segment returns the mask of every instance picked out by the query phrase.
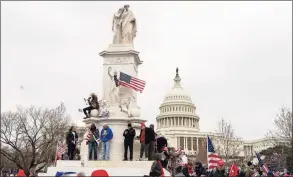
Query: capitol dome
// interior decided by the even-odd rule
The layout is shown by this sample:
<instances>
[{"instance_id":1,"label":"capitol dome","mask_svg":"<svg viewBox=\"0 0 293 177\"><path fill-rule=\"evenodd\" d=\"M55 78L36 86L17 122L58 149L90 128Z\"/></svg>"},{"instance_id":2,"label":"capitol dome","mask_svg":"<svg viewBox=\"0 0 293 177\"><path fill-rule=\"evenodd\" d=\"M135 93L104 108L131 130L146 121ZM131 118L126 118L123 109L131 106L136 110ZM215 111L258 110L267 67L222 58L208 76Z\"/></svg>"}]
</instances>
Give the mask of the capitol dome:
<instances>
[{"instance_id":1,"label":"capitol dome","mask_svg":"<svg viewBox=\"0 0 293 177\"><path fill-rule=\"evenodd\" d=\"M181 85L181 77L180 79L178 68L176 70L176 75L174 79L174 85L171 91L166 94L163 103L159 106L160 112L156 119L157 123L157 131L163 133L176 133L176 131L180 131L197 132L199 131L199 117L196 113L196 108L189 94L185 91Z\"/></svg>"}]
</instances>

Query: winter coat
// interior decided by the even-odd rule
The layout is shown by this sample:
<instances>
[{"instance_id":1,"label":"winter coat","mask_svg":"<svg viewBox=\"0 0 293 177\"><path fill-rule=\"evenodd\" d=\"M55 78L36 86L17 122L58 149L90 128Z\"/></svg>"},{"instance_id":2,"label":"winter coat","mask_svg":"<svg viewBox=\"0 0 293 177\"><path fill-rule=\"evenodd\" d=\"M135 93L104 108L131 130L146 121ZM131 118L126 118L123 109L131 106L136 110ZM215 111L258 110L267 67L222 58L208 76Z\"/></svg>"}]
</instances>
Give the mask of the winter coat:
<instances>
[{"instance_id":1,"label":"winter coat","mask_svg":"<svg viewBox=\"0 0 293 177\"><path fill-rule=\"evenodd\" d=\"M154 129L150 128L147 128L146 126L145 131L145 144L149 144L150 142L155 141L155 133Z\"/></svg>"},{"instance_id":2,"label":"winter coat","mask_svg":"<svg viewBox=\"0 0 293 177\"><path fill-rule=\"evenodd\" d=\"M107 142L113 138L113 134L111 128L107 127L105 129L104 127L101 131L100 137L102 138L100 138L102 142Z\"/></svg>"},{"instance_id":3,"label":"winter coat","mask_svg":"<svg viewBox=\"0 0 293 177\"><path fill-rule=\"evenodd\" d=\"M69 131L66 137L66 141L67 145L69 145L76 144L76 143L78 140L78 136L76 132L74 132L75 134L75 138L74 140L74 136L71 130L70 133Z\"/></svg>"},{"instance_id":4,"label":"winter coat","mask_svg":"<svg viewBox=\"0 0 293 177\"><path fill-rule=\"evenodd\" d=\"M91 137L89 142L94 143L98 143L93 139L95 138L97 141L100 137L99 132L99 131L97 128L94 132L90 132L92 133ZM92 136L94 136L94 138L93 137Z\"/></svg>"},{"instance_id":5,"label":"winter coat","mask_svg":"<svg viewBox=\"0 0 293 177\"><path fill-rule=\"evenodd\" d=\"M123 134L124 138L125 137L124 141L129 142L133 142L134 138L136 134L136 131L132 128L128 129L126 129Z\"/></svg>"}]
</instances>

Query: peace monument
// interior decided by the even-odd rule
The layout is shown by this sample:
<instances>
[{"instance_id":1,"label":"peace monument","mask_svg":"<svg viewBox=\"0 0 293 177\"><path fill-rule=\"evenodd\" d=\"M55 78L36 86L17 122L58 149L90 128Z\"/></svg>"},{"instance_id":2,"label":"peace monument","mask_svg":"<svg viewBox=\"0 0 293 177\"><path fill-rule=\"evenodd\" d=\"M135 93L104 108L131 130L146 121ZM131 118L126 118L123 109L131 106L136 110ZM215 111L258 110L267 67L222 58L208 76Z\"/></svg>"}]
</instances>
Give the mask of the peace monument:
<instances>
[{"instance_id":1,"label":"peace monument","mask_svg":"<svg viewBox=\"0 0 293 177\"><path fill-rule=\"evenodd\" d=\"M129 9L130 5L124 5L125 6L120 8L114 14L112 21L113 41L106 49L98 54L103 58L103 94L102 98L99 102L100 106L99 110L92 110L90 116L84 119L85 126L89 127L93 122L100 131L105 123L113 130L113 138L110 143L110 157L109 161L88 161L88 148L85 137L81 145L80 151L81 159L80 161L73 161L57 160L57 167L49 167L46 175L52 175L56 173L56 171L73 171L77 172L82 171L88 176L90 176L92 171L98 169L103 169L107 171L110 176L139 176L148 175L152 162L152 161L122 161L124 156L124 140L123 133L126 128L128 123L132 124L136 131L136 135L138 136L140 132L140 124L147 121L141 118L140 117L140 108L137 103L137 92L140 89L131 89L125 86L119 85L116 82L122 72L132 77L137 78L138 72L138 66L144 62L139 57L139 52L135 50L133 44L137 31L137 21L133 12ZM139 141L135 140L133 156L134 160L139 159L139 149L140 145ZM101 151L99 147L98 153L100 157ZM166 170L165 174L169 174Z\"/></svg>"}]
</instances>

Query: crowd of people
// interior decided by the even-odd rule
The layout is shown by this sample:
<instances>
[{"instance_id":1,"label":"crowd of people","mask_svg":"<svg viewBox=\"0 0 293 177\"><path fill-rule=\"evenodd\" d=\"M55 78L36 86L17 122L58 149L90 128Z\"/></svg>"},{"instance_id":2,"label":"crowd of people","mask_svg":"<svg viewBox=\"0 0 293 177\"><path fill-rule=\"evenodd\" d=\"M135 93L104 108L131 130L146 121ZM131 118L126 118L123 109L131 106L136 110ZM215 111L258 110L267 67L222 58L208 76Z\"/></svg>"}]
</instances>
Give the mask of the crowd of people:
<instances>
[{"instance_id":1,"label":"crowd of people","mask_svg":"<svg viewBox=\"0 0 293 177\"><path fill-rule=\"evenodd\" d=\"M7 168L3 168L1 171L1 177L15 176L14 177L17 175L18 171L18 169L14 169L10 168L6 169Z\"/></svg>"},{"instance_id":2,"label":"crowd of people","mask_svg":"<svg viewBox=\"0 0 293 177\"><path fill-rule=\"evenodd\" d=\"M157 135L152 124L148 127L143 123L141 123L140 135L137 135L135 130L130 123L123 133L124 141L124 158L122 157L124 161L133 160L133 147L135 139L140 141L140 149L139 160L146 161L144 160L152 161L154 160L152 167L151 167L149 176L164 176L164 169L170 172L171 176L182 176L189 177L194 176L201 177L199 176L214 177L227 177L231 176L230 171L230 167L222 161L219 161L217 168L209 170L207 165L197 161L188 160L182 149L168 148L168 143L166 138L162 136L157 136ZM110 158L109 154L110 150L110 142L113 137L112 129L105 123L101 131L92 123L87 135L86 144L88 145L89 153L89 160L98 160L98 148L101 143L101 156L100 160L109 160ZM270 172L267 174L263 172L262 167L254 165L250 162L237 169L237 177L249 177L266 176L271 177L276 176L293 177L289 171L281 174L277 172ZM72 156L73 152L76 147L76 142L78 138L74 127L72 127L67 135L68 153L69 158L71 161L74 157Z\"/></svg>"},{"instance_id":3,"label":"crowd of people","mask_svg":"<svg viewBox=\"0 0 293 177\"><path fill-rule=\"evenodd\" d=\"M129 122L122 136L124 137L124 161L130 160L131 162L133 159L133 147L135 139L140 141L140 158L137 160L153 160L155 152L162 147L167 145L167 140L163 137L157 137L154 129L154 125L152 124L147 128L144 123L141 123L141 130L139 135L137 135L135 130ZM109 154L110 150L110 142L113 138L113 134L111 128L106 124L104 124L103 128L100 133L98 128L96 128L95 124L91 124L91 126L86 136L86 143L88 146L89 160L98 160L98 148L101 143L101 156L100 160L110 160ZM71 147L68 147L68 154L70 154L74 148L71 148L75 141L71 138L66 140ZM67 137L74 137L75 134L74 131L70 131ZM129 159L128 156L128 151L129 153Z\"/></svg>"},{"instance_id":4,"label":"crowd of people","mask_svg":"<svg viewBox=\"0 0 293 177\"><path fill-rule=\"evenodd\" d=\"M243 164L240 168L236 166L236 171L232 171L230 167L222 160L219 161L217 167L214 169L208 169L208 166L198 161L193 162L192 160L188 160L186 164L182 160L178 160L182 154L182 152L175 153L174 148L169 151L167 150L163 153L155 153L155 159L152 165L149 175L144 176L157 177L165 177L164 170L165 169L170 172L171 176L186 177L293 177L292 172L286 171L282 172L270 171L266 174L261 166L252 164L252 162L248 162L247 164Z\"/></svg>"}]
</instances>

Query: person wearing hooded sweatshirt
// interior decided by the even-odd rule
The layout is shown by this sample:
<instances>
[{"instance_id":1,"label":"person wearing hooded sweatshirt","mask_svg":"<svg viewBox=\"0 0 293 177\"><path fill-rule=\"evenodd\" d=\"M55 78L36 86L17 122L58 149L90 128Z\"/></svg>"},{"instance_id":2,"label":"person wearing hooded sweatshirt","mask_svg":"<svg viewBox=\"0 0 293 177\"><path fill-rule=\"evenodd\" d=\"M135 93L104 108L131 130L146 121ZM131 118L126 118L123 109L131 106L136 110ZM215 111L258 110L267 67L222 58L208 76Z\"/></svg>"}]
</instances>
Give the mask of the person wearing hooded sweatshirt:
<instances>
[{"instance_id":1,"label":"person wearing hooded sweatshirt","mask_svg":"<svg viewBox=\"0 0 293 177\"><path fill-rule=\"evenodd\" d=\"M136 134L136 132L133 128L131 124L129 122L128 127L124 132L123 135L125 137L124 142L124 150L125 148L124 157L124 161L128 160L127 155L128 148L129 146L130 156L130 161L134 160L133 159L133 144L134 138Z\"/></svg>"},{"instance_id":2,"label":"person wearing hooded sweatshirt","mask_svg":"<svg viewBox=\"0 0 293 177\"><path fill-rule=\"evenodd\" d=\"M113 136L113 134L111 128L106 124L104 124L103 129L101 131L100 137L102 144L102 160L109 160L110 156L109 158L110 148L110 141L112 140Z\"/></svg>"},{"instance_id":3,"label":"person wearing hooded sweatshirt","mask_svg":"<svg viewBox=\"0 0 293 177\"><path fill-rule=\"evenodd\" d=\"M78 140L78 136L76 132L76 128L73 126L72 126L69 131L66 137L66 142L68 146L68 154L69 160L73 160L74 158L76 146L76 144Z\"/></svg>"},{"instance_id":4,"label":"person wearing hooded sweatshirt","mask_svg":"<svg viewBox=\"0 0 293 177\"><path fill-rule=\"evenodd\" d=\"M89 154L89 160L92 160L92 153L94 153L94 160L97 160L98 159L97 154L97 150L98 144L97 139L98 141L100 137L99 132L100 131L96 128L95 124L92 123L90 129L90 133L91 131L90 137L88 142Z\"/></svg>"}]
</instances>

